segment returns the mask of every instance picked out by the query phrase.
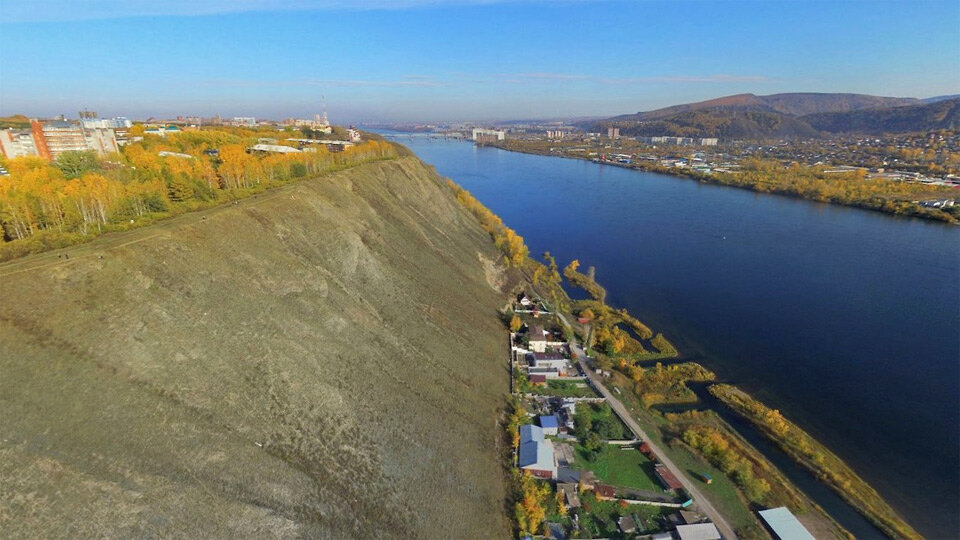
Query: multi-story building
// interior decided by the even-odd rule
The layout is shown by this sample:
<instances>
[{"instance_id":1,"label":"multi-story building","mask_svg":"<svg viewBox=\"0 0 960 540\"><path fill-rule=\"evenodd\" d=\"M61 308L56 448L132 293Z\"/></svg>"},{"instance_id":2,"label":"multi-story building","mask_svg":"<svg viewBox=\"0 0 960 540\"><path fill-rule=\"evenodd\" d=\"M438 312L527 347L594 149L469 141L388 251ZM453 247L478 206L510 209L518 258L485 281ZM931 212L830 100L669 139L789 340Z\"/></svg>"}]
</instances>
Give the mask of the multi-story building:
<instances>
[{"instance_id":1,"label":"multi-story building","mask_svg":"<svg viewBox=\"0 0 960 540\"><path fill-rule=\"evenodd\" d=\"M474 128L472 131L472 137L474 141L483 143L484 142L490 142L501 141L505 139L505 131L479 128Z\"/></svg>"},{"instance_id":2,"label":"multi-story building","mask_svg":"<svg viewBox=\"0 0 960 540\"><path fill-rule=\"evenodd\" d=\"M609 127L607 133L608 138L613 139L619 139L620 137L620 129L616 127Z\"/></svg>"},{"instance_id":3,"label":"multi-story building","mask_svg":"<svg viewBox=\"0 0 960 540\"><path fill-rule=\"evenodd\" d=\"M100 154L114 153L118 151L117 141L113 130L104 128L84 128L83 124L70 122L63 120L44 121L38 120L31 120L32 136L38 155L52 161L64 152L92 150Z\"/></svg>"},{"instance_id":4,"label":"multi-story building","mask_svg":"<svg viewBox=\"0 0 960 540\"><path fill-rule=\"evenodd\" d=\"M108 119L92 118L81 119L82 126L86 129L113 129L130 128L133 124L130 120L124 117L117 117Z\"/></svg>"},{"instance_id":5,"label":"multi-story building","mask_svg":"<svg viewBox=\"0 0 960 540\"><path fill-rule=\"evenodd\" d=\"M8 129L4 130L0 130L0 153L7 158L14 158L37 155L37 149L32 134L29 130L21 130Z\"/></svg>"},{"instance_id":6,"label":"multi-story building","mask_svg":"<svg viewBox=\"0 0 960 540\"><path fill-rule=\"evenodd\" d=\"M70 151L82 151L87 149L86 142L82 126L78 124L73 124L64 120L45 121L37 120L31 120L31 127L38 154L48 160L55 160L60 154Z\"/></svg>"}]
</instances>

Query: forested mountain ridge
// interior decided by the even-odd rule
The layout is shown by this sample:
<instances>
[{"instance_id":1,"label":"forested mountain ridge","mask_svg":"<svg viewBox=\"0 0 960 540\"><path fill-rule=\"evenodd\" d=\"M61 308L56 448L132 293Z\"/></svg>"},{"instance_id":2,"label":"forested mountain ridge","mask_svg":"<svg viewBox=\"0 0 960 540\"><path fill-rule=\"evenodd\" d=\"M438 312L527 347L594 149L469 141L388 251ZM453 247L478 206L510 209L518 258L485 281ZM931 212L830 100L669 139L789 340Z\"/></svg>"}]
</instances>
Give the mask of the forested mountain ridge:
<instances>
[{"instance_id":1,"label":"forested mountain ridge","mask_svg":"<svg viewBox=\"0 0 960 540\"><path fill-rule=\"evenodd\" d=\"M586 129L602 131L608 127L619 127L623 136L654 136L658 135L744 139L785 138L809 138L839 133L854 133L873 134L910 132L949 128L956 125L952 103L957 101L949 96L934 98L929 103L915 98L884 97L855 94L787 93L765 96L742 94L605 119L579 124Z\"/></svg>"},{"instance_id":2,"label":"forested mountain ridge","mask_svg":"<svg viewBox=\"0 0 960 540\"><path fill-rule=\"evenodd\" d=\"M960 98L953 98L925 104L884 109L855 111L844 113L824 113L806 116L801 119L819 131L830 133L845 133L849 132L880 135L886 133L897 133L924 130L955 129L960 128Z\"/></svg>"}]
</instances>

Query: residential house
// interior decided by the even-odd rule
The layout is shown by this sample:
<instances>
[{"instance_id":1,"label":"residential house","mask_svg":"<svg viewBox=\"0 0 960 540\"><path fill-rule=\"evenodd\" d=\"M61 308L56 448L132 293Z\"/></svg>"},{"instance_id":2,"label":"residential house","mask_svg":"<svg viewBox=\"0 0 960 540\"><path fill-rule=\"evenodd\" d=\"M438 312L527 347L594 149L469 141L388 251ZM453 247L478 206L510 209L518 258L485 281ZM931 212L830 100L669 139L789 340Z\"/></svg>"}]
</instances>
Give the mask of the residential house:
<instances>
[{"instance_id":1,"label":"residential house","mask_svg":"<svg viewBox=\"0 0 960 540\"><path fill-rule=\"evenodd\" d=\"M542 353L546 352L547 347L559 347L565 345L566 341L558 341L550 333L545 331L540 325L534 325L529 327L528 331L529 341L529 346L532 351Z\"/></svg>"},{"instance_id":2,"label":"residential house","mask_svg":"<svg viewBox=\"0 0 960 540\"><path fill-rule=\"evenodd\" d=\"M518 456L518 467L535 476L546 479L554 479L557 474L557 465L552 442L545 439L543 427L531 425L524 425L519 428L520 440Z\"/></svg>"},{"instance_id":3,"label":"residential house","mask_svg":"<svg viewBox=\"0 0 960 540\"><path fill-rule=\"evenodd\" d=\"M547 343L547 338L542 327L540 326L530 326L528 331L529 339L529 348L535 352L543 353L546 351Z\"/></svg>"},{"instance_id":4,"label":"residential house","mask_svg":"<svg viewBox=\"0 0 960 540\"><path fill-rule=\"evenodd\" d=\"M527 356L528 372L531 376L534 374L540 374L544 375L548 378L556 378L565 375L565 369L569 364L568 360L558 353L529 353Z\"/></svg>"},{"instance_id":5,"label":"residential house","mask_svg":"<svg viewBox=\"0 0 960 540\"><path fill-rule=\"evenodd\" d=\"M558 434L558 419L556 415L544 415L539 417L539 422L540 426L543 430L544 435L552 435L554 436Z\"/></svg>"}]
</instances>

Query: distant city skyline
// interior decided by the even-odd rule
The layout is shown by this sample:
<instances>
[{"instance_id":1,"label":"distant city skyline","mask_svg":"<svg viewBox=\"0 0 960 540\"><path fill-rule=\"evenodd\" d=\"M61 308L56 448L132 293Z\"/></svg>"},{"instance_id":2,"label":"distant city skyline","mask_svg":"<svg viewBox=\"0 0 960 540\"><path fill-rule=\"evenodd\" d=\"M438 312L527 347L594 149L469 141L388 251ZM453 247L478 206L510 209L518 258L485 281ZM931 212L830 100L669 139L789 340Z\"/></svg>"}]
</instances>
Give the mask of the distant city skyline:
<instances>
[{"instance_id":1,"label":"distant city skyline","mask_svg":"<svg viewBox=\"0 0 960 540\"><path fill-rule=\"evenodd\" d=\"M295 1L278 10L263 0L193 2L99 1L0 2L0 113L47 117L91 109L106 117L253 116L265 118L308 117L321 112L323 95L333 123L476 121L617 115L740 93L841 92L920 98L960 92L960 3L953 1L891 2L677 2L436 0L368 1L355 4L333 0Z\"/></svg>"}]
</instances>

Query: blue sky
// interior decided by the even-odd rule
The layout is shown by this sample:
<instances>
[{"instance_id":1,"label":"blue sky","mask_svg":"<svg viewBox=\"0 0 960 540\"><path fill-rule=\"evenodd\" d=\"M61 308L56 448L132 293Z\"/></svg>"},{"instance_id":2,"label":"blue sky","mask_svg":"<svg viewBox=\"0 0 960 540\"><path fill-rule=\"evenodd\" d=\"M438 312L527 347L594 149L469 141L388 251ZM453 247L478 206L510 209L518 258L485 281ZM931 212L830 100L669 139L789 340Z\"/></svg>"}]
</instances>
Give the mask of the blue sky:
<instances>
[{"instance_id":1,"label":"blue sky","mask_svg":"<svg viewBox=\"0 0 960 540\"><path fill-rule=\"evenodd\" d=\"M622 114L742 92L761 94L798 91L847 92L919 97L960 93L960 1L806 1L638 1L356 0L291 0L279 9L267 0L138 0L34 1L0 0L0 113L45 116L91 108L106 116L244 115L279 118L319 113L322 95L334 122L477 120Z\"/></svg>"}]
</instances>

